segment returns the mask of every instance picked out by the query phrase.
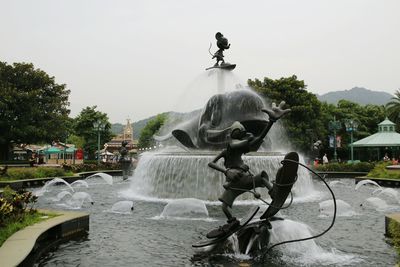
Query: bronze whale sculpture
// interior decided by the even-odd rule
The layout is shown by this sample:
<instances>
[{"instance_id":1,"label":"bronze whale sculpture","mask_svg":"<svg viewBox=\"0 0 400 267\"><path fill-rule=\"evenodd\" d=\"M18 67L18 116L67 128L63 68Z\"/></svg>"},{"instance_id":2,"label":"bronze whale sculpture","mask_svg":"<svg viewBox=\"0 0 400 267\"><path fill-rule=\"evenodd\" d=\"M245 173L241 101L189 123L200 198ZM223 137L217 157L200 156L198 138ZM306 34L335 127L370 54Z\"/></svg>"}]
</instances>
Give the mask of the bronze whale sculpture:
<instances>
[{"instance_id":1,"label":"bronze whale sculpture","mask_svg":"<svg viewBox=\"0 0 400 267\"><path fill-rule=\"evenodd\" d=\"M246 129L246 131L256 136L260 135L268 122L268 115L261 110L265 107L260 96L248 89L234 91L223 94L217 94L211 97L201 112L193 118L178 125L166 136L160 137L155 137L157 141L162 141L168 139L171 135L177 139L184 147L191 149L200 149L217 150L225 147L229 141L230 128L234 121L240 122Z\"/></svg>"}]
</instances>

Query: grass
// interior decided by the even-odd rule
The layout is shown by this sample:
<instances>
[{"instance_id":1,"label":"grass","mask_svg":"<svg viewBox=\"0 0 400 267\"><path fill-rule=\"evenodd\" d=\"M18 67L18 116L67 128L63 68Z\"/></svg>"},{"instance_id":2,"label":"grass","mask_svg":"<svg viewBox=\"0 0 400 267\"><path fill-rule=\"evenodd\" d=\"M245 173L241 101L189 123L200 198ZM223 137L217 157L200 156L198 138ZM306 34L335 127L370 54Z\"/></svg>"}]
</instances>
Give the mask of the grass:
<instances>
[{"instance_id":1,"label":"grass","mask_svg":"<svg viewBox=\"0 0 400 267\"><path fill-rule=\"evenodd\" d=\"M45 220L58 216L58 214L52 213L44 213L36 212L34 213L26 213L22 220L15 222L10 222L5 225L5 226L0 228L0 248L4 242L13 234L18 231L26 227ZM47 216L46 219L42 217Z\"/></svg>"}]
</instances>

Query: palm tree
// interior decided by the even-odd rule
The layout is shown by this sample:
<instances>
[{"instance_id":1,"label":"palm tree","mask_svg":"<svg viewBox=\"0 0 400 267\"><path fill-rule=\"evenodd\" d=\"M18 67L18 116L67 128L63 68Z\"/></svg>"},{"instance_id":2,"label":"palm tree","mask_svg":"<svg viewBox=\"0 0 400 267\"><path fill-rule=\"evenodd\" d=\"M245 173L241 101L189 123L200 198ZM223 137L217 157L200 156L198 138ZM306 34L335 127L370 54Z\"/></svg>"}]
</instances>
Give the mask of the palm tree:
<instances>
[{"instance_id":1,"label":"palm tree","mask_svg":"<svg viewBox=\"0 0 400 267\"><path fill-rule=\"evenodd\" d=\"M393 94L396 96L391 98L392 101L391 101L386 104L387 114L389 118L390 119L394 122L398 124L400 123L400 89L399 89Z\"/></svg>"}]
</instances>

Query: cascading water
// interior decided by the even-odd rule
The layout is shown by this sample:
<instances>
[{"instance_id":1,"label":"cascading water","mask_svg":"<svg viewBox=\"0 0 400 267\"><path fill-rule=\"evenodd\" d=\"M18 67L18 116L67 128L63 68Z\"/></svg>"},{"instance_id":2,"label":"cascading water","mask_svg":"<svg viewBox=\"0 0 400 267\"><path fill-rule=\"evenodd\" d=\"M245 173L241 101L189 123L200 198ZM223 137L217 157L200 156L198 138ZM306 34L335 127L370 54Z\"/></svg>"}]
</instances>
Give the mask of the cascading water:
<instances>
[{"instance_id":1,"label":"cascading water","mask_svg":"<svg viewBox=\"0 0 400 267\"><path fill-rule=\"evenodd\" d=\"M140 159L131 183L131 190L136 194L161 198L187 198L189 197L212 201L217 200L223 190L223 185L225 178L223 174L208 167L208 163L212 161L215 156L215 152L199 152L195 153L143 153ZM285 155L278 153L254 153L254 155L243 156L245 163L248 164L252 173L256 174L264 170L268 173L270 180L274 180L278 169L281 165L281 161ZM310 176L304 169L299 168L298 179L293 189L294 196L302 198L311 196L315 193L313 184ZM267 196L266 189L260 189L264 196Z\"/></svg>"},{"instance_id":2,"label":"cascading water","mask_svg":"<svg viewBox=\"0 0 400 267\"><path fill-rule=\"evenodd\" d=\"M283 259L289 261L296 263L300 262L306 265L316 264L320 266L327 265L334 265L353 264L361 261L360 259L352 255L342 253L334 249L330 251L328 251L319 246L314 240L306 240L308 241L297 242L283 245L277 248L284 253ZM312 236L312 230L310 227L303 223L286 219L279 221L272 221L271 240L271 244L273 244L288 240L300 239Z\"/></svg>"}]
</instances>

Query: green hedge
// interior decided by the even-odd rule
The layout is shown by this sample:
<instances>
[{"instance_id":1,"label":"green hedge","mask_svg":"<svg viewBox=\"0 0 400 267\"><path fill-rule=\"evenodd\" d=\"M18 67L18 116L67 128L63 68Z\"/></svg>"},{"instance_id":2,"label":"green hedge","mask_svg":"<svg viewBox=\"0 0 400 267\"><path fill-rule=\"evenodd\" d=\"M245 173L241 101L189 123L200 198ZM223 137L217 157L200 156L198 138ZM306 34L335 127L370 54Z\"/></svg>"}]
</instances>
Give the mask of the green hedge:
<instances>
[{"instance_id":1,"label":"green hedge","mask_svg":"<svg viewBox=\"0 0 400 267\"><path fill-rule=\"evenodd\" d=\"M29 161L27 160L10 160L8 161L0 161L0 165L24 165L29 164Z\"/></svg>"},{"instance_id":2,"label":"green hedge","mask_svg":"<svg viewBox=\"0 0 400 267\"><path fill-rule=\"evenodd\" d=\"M7 171L6 175L2 177L2 179L11 180L16 180L31 179L35 178L54 177L67 176L72 175L72 172L67 172L63 169L61 168L43 167L25 168L21 168L17 167L18 168L9 168Z\"/></svg>"},{"instance_id":3,"label":"green hedge","mask_svg":"<svg viewBox=\"0 0 400 267\"><path fill-rule=\"evenodd\" d=\"M347 163L331 163L317 166L315 169L318 171L322 171L343 172L367 172L371 171L374 167L376 163L364 162L360 162L358 163L353 163L355 164Z\"/></svg>"},{"instance_id":4,"label":"green hedge","mask_svg":"<svg viewBox=\"0 0 400 267\"><path fill-rule=\"evenodd\" d=\"M400 179L400 172L391 172L386 169L386 166L391 165L393 164L390 162L381 162L383 163L376 164L375 168L369 172L367 176L369 177L376 178L385 178L396 179Z\"/></svg>"},{"instance_id":5,"label":"green hedge","mask_svg":"<svg viewBox=\"0 0 400 267\"><path fill-rule=\"evenodd\" d=\"M85 164L87 163L81 164L63 164L62 166L65 171L69 171L75 173L90 171L105 170L120 170L122 166L118 163L104 163L102 161L100 165L94 164Z\"/></svg>"},{"instance_id":6,"label":"green hedge","mask_svg":"<svg viewBox=\"0 0 400 267\"><path fill-rule=\"evenodd\" d=\"M98 162L97 160L83 160L83 164L97 164ZM100 161L101 164L103 162L101 161Z\"/></svg>"}]
</instances>

